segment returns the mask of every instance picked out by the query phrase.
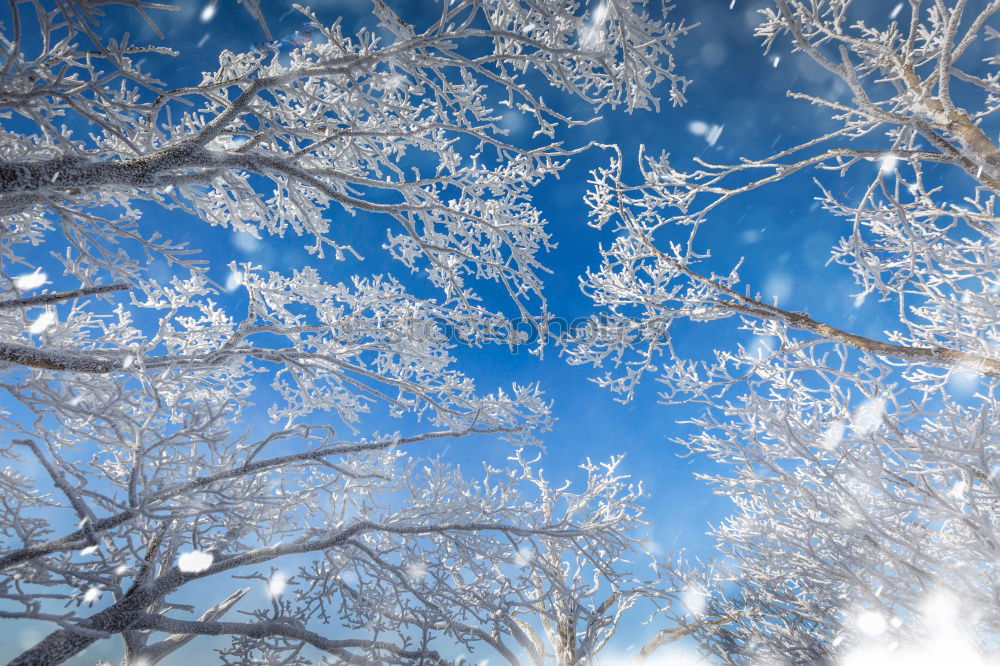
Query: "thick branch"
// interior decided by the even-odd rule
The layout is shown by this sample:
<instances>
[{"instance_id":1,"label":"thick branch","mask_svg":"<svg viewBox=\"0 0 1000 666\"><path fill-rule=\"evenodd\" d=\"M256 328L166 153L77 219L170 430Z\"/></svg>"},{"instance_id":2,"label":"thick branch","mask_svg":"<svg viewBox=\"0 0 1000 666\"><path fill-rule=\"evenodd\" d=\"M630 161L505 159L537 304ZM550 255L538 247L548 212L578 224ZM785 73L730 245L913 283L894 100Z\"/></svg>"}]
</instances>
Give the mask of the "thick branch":
<instances>
[{"instance_id":1,"label":"thick branch","mask_svg":"<svg viewBox=\"0 0 1000 666\"><path fill-rule=\"evenodd\" d=\"M137 653L135 661L152 666L160 661L171 653L181 648L195 638L197 633L175 633L167 638L143 649ZM241 588L222 601L203 613L196 622L200 623L217 621L249 592L251 588Z\"/></svg>"},{"instance_id":2,"label":"thick branch","mask_svg":"<svg viewBox=\"0 0 1000 666\"><path fill-rule=\"evenodd\" d=\"M341 546L364 532L377 532L415 537L452 532L476 532L497 531L522 537L539 535L573 537L586 536L582 529L570 524L562 527L528 528L504 523L484 522L455 522L433 525L382 524L369 521L360 521L320 538L303 537L289 543L253 549L237 555L216 560L208 569L198 573L186 573L173 566L161 574L159 578L142 585L134 586L122 600L88 618L81 621L80 626L88 631L86 635L72 629L61 629L54 632L10 662L8 666L31 666L59 664L75 656L95 642L100 632L115 634L134 629L146 614L145 609L158 600L187 583L238 568L267 562L283 556L324 551Z\"/></svg>"},{"instance_id":3,"label":"thick branch","mask_svg":"<svg viewBox=\"0 0 1000 666\"><path fill-rule=\"evenodd\" d=\"M698 630L708 627L715 629L747 615L742 614L735 617L731 616L725 616L667 628L660 631L649 641L640 648L633 662L637 666L643 664L651 654L660 648L683 638Z\"/></svg>"},{"instance_id":4,"label":"thick branch","mask_svg":"<svg viewBox=\"0 0 1000 666\"><path fill-rule=\"evenodd\" d=\"M146 614L132 624L131 629L164 631L176 634L199 635L241 635L256 638L279 636L303 641L319 649L341 657L352 656L347 650L351 648L373 649L390 653L401 658L429 660L424 663L437 664L448 663L434 650L407 650L387 642L364 639L329 639L297 625L278 619L249 623L206 621L189 621L170 618L160 615Z\"/></svg>"},{"instance_id":5,"label":"thick branch","mask_svg":"<svg viewBox=\"0 0 1000 666\"><path fill-rule=\"evenodd\" d=\"M18 343L0 342L0 363L5 363L41 369L78 372L92 374L102 374L124 369L124 358L103 357L85 352L76 352L56 351L38 348Z\"/></svg>"},{"instance_id":6,"label":"thick branch","mask_svg":"<svg viewBox=\"0 0 1000 666\"><path fill-rule=\"evenodd\" d=\"M990 377L1000 377L1000 360L962 351L941 347L926 347L902 345L880 341L845 331L817 321L805 312L792 312L760 301L707 278L670 257L652 244L648 237L630 225L645 245L661 259L696 282L703 283L736 301L719 305L756 318L785 323L789 327L813 333L827 339L845 344L858 350L915 363L926 363L942 367L960 367L970 369Z\"/></svg>"},{"instance_id":7,"label":"thick branch","mask_svg":"<svg viewBox=\"0 0 1000 666\"><path fill-rule=\"evenodd\" d=\"M113 284L82 288L68 291L37 295L30 297L0 301L0 310L4 310L53 304L87 296L114 292L127 291L130 287L129 283L119 282Z\"/></svg>"}]
</instances>

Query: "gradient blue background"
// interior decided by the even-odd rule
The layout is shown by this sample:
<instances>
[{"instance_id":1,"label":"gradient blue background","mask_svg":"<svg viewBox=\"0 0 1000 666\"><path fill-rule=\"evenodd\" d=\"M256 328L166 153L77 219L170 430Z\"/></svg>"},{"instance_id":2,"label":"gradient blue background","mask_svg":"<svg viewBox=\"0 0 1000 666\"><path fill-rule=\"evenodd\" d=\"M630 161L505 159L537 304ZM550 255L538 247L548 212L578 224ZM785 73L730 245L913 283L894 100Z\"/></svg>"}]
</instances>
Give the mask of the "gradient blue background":
<instances>
[{"instance_id":1,"label":"gradient blue background","mask_svg":"<svg viewBox=\"0 0 1000 666\"><path fill-rule=\"evenodd\" d=\"M719 0L679 0L669 19L701 24L681 40L675 52L680 72L692 80L686 105L673 109L666 100L660 111L605 112L601 121L563 135L571 146L592 140L619 144L632 165L641 143L651 155L668 150L677 169L691 169L696 155L716 163L737 161L740 155L759 157L836 127L818 108L786 98L788 88L847 97L846 88L803 56L791 54L786 43L765 57L753 31L762 2ZM627 452L624 470L649 491L647 518L653 521L648 537L664 552L685 549L693 555L711 556L712 544L705 530L725 516L732 506L693 475L713 470L708 460L679 456L684 450L669 441L690 431L680 422L701 411L696 405L658 405L656 382L647 381L632 402L622 405L588 379L599 372L589 367L570 367L551 346L542 358L499 346L485 349L455 348L460 368L475 378L481 390L538 381L554 404L555 427L545 435L547 475L552 479L581 478L574 467L586 457L599 460ZM742 256L748 257L742 275L751 286L793 310L807 310L820 320L877 338L891 323L891 313L870 300L858 306L853 302L856 289L844 268L824 265L837 238L849 230L844 223L817 210L813 197L819 192L805 174L743 197L719 210L702 232L699 249L713 249L712 268L727 270ZM307 254L298 238L264 238L262 243L151 208L144 224L205 250L213 278L224 285L230 261L250 261L281 272L307 264L318 265L331 280L389 271L421 290L414 278L377 249L384 235L384 222L370 224L331 208L335 236L358 245L366 259L324 264ZM610 232L589 228L582 199L589 169L607 163L611 154L595 149L577 156L559 180L550 179L534 193L558 247L541 259L554 272L546 277L547 296L554 314L571 320L591 313L591 304L579 291L578 276L599 262L598 244L610 241ZM246 51L264 39L260 28L234 0L222 0L212 20L201 21L202 4L182 2L182 11L153 13L170 46L181 52L175 59L149 58L143 66L173 85L191 85L215 67L220 50ZM750 342L749 335L730 321L718 325L676 326L675 345L697 357L716 347ZM504 444L483 437L432 449L476 475L484 458L495 460L509 453ZM325 0L308 3L325 23L341 16L348 29L372 24L367 0ZM291 34L303 22L288 0L262 0L275 37ZM147 25L126 14L111 10L114 21L102 29L109 36L129 31L138 43L157 42ZM104 641L73 663L92 664L100 655L117 663L120 651L117 641ZM437 2L390 2L404 18L436 14ZM622 646L654 633L658 627L636 625L622 631ZM694 122L723 126L714 146L691 128ZM886 20L896 1L866 0L864 9ZM399 425L375 413L363 427L393 430ZM237 312L242 308L239 288L221 298ZM181 654L196 655L207 648L210 639L198 639ZM42 635L31 628L15 639L27 646ZM514 140L530 141L530 125L514 133Z\"/></svg>"}]
</instances>

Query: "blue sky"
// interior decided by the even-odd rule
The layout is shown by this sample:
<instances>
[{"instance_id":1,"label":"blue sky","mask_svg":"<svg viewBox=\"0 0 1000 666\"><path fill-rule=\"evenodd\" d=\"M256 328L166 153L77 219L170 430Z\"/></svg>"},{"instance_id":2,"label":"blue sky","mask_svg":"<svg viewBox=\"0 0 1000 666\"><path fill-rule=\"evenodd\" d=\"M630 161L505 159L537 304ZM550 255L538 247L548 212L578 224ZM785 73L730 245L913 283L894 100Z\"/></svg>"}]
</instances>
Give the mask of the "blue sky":
<instances>
[{"instance_id":1,"label":"blue sky","mask_svg":"<svg viewBox=\"0 0 1000 666\"><path fill-rule=\"evenodd\" d=\"M564 135L572 146L592 140L618 143L633 165L640 143L652 154L668 150L676 166L686 170L697 156L719 163L736 161L740 155L761 156L834 127L819 109L785 97L786 89L844 92L828 74L782 45L766 57L752 31L761 2L719 0L678 0L670 19L702 24L681 40L675 53L681 73L692 80L686 105L673 109L666 100L659 112L638 111L632 116L609 110L599 122ZM482 392L516 383L539 382L554 404L555 426L546 436L546 469L551 478L580 478L573 468L587 456L596 460L627 452L624 470L643 483L650 494L647 517L655 523L649 536L662 547L709 555L712 547L705 530L729 511L728 501L715 496L693 473L712 469L708 460L678 457L683 450L669 441L687 432L678 422L699 412L700 407L658 405L656 382L647 381L632 402L623 406L588 379L598 371L568 365L551 346L542 358L499 346L485 349L456 348L460 368L475 378ZM700 249L712 248L715 268L726 269L745 255L744 281L789 309L810 311L817 319L877 338L890 323L876 303L853 304L854 285L844 268L824 265L845 224L814 208L816 189L805 175L739 198L718 212L701 234ZM592 306L579 290L578 276L599 262L598 244L610 241L610 233L588 227L583 197L588 170L608 162L609 154L597 149L578 155L559 180L550 179L534 193L558 247L542 258L552 272L545 281L552 312L569 320L589 314ZM169 44L180 52L178 59L149 60L145 66L175 85L196 83L202 72L214 69L220 49L247 50L264 39L260 29L235 0L221 0L212 19L203 21L201 4L183 2L184 10L156 16ZM150 210L149 225L161 225L176 237L208 250L214 279L225 284L228 262L249 260L282 272L316 261L296 239L253 239L196 223L175 224L164 213ZM715 345L730 347L749 338L730 321L720 326L677 326L674 343L694 354L705 354ZM483 458L503 457L506 445L483 439L466 441L438 452L467 469L477 470ZM325 22L342 15L347 26L369 22L366 0L308 2ZM329 274L370 274L388 270L407 275L376 251L338 266L320 265ZM275 36L291 33L302 22L287 0L263 0ZM377 247L385 231L381 224L370 227L349 218L338 232L358 245ZM127 18L106 28L107 35L130 31L138 42L156 39L142 23ZM407 18L437 4L423 0L391 3ZM871 0L865 7L888 16L896 4L894 0ZM235 310L240 306L239 289L226 297ZM376 427L392 429L392 423L381 422Z\"/></svg>"},{"instance_id":2,"label":"blue sky","mask_svg":"<svg viewBox=\"0 0 1000 666\"><path fill-rule=\"evenodd\" d=\"M812 106L785 98L786 89L845 92L842 85L801 55L793 55L784 43L766 56L753 32L760 1L679 0L669 19L701 24L680 41L675 52L680 72L692 80L686 105L674 108L665 100L659 111L604 112L602 121L563 134L570 146L593 141L618 143L633 169L640 144L651 154L667 151L678 168L691 169L694 156L717 162L736 161L740 155L761 156L792 145L834 125ZM655 524L650 536L664 548L710 554L707 525L724 517L730 505L692 475L712 468L706 460L678 457L682 450L669 441L686 433L679 422L701 411L699 407L658 405L656 382L646 382L632 402L623 406L589 380L598 370L569 366L551 346L542 358L499 346L485 349L454 349L461 368L475 378L481 390L538 381L554 404L555 426L546 436L546 469L552 478L578 478L574 467L586 457L601 459L627 452L625 469L651 493L648 516ZM712 248L714 268L725 269L746 255L744 278L752 287L793 310L807 310L826 321L876 336L885 328L875 306L853 307L854 286L845 270L824 265L843 225L814 207L815 188L805 175L742 197L719 211L701 233L701 249ZM533 193L558 247L542 257L552 272L546 279L546 294L554 314L570 320L589 314L593 307L579 289L578 276L599 262L599 244L610 240L610 233L588 227L583 195L589 169L606 164L611 154L595 148L576 157L559 179L549 179ZM287 270L312 262L328 275L369 274L388 271L414 282L379 249L385 226L344 217L344 226L333 230L358 247L375 249L335 267L309 256L296 238L255 240L195 223L179 226L177 236L208 250L214 278L224 285L230 260L255 262L267 269ZM157 21L180 56L170 61L150 59L144 66L174 84L188 84L214 67L221 49L246 50L264 40L260 29L237 3L223 0L207 22L201 5L187 3L181 11L161 14ZM750 339L730 321L720 326L678 326L674 342L683 350L702 356L714 346L730 346ZM366 0L326 0L310 4L326 22L341 17L348 28L371 23ZM440 449L444 456L468 469L478 469L481 459L506 456L505 444L483 440ZM290 0L264 2L274 36L289 35L302 23ZM390 2L402 16L420 22L420 11L434 12L436 2ZM139 41L156 39L140 21L117 26L118 31L130 30ZM870 2L871 10L890 14L896 2ZM528 141L530 128L515 133L513 138ZM374 415L376 428L394 428ZM239 289L228 297L239 308ZM150 210L150 222L156 224L157 211ZM343 214L331 208L334 219Z\"/></svg>"},{"instance_id":3,"label":"blue sky","mask_svg":"<svg viewBox=\"0 0 1000 666\"><path fill-rule=\"evenodd\" d=\"M781 51L765 57L751 31L760 2L718 0L680 1L669 19L702 24L679 43L676 55L681 73L693 80L686 105L675 109L665 100L659 111L604 111L602 121L563 134L570 146L592 141L619 144L632 168L641 143L651 155L666 149L683 169L697 156L719 162L733 160L740 154L756 155L804 137L817 118L810 107L785 100L784 91L791 84L831 85L825 74ZM623 406L589 380L598 370L569 366L551 346L541 360L526 351L499 346L485 349L454 349L460 368L474 377L483 392L516 383L538 382L554 404L555 426L544 438L548 449L544 467L553 478L578 478L574 467L585 458L601 459L627 452L625 468L650 491L649 518L655 522L651 537L665 548L687 548L705 554L710 548L705 525L726 515L729 506L692 475L707 462L678 456L682 450L668 441L685 431L676 422L698 412L696 407L658 405L656 382L647 382L634 401ZM805 219L812 200L806 195L787 200L773 190L765 195L746 197L714 220L702 239L724 265L744 254L752 256L746 275L756 287L796 304L802 290L815 299L816 291L795 289L808 281L810 269L818 272L836 235L829 220ZM606 164L611 153L595 148L576 157L558 179L549 179L533 193L558 247L541 258L553 272L546 278L546 295L553 313L570 321L593 312L591 304L578 287L578 276L599 262L599 244L610 240L610 233L589 228L583 197L589 169ZM228 262L248 260L283 271L311 262L332 277L390 272L414 284L414 280L377 248L384 236L384 224L351 219L331 207L330 215L345 225L333 231L363 250L364 262L351 259L336 267L307 255L298 239L265 238L260 242L195 223L184 226L180 236L201 248L209 248L214 279L225 284ZM150 59L143 65L173 83L188 83L214 67L221 49L248 50L263 39L260 29L236 2L221 1L212 19L204 22L201 5L162 15L159 24L180 56L171 62ZM310 4L326 22L341 17L348 28L371 23L365 0L330 0ZM495 460L507 454L506 444L485 441L456 443L442 453L472 472L484 456ZM710 344L745 342L748 336L727 325L706 338L705 328L680 327L693 333L689 340L681 333L676 342L704 354ZM288 1L264 2L274 36L291 34L302 22ZM391 3L402 16L420 23L420 10L434 14L436 2ZM140 22L126 26L139 39L155 39ZM553 99L585 117L591 116L579 102ZM823 296L846 298L847 276L841 286ZM515 131L514 140L529 142L531 126ZM374 415L377 428L399 427ZM240 291L229 296L239 308ZM812 256L800 254L805 244ZM151 223L158 213L150 209Z\"/></svg>"}]
</instances>

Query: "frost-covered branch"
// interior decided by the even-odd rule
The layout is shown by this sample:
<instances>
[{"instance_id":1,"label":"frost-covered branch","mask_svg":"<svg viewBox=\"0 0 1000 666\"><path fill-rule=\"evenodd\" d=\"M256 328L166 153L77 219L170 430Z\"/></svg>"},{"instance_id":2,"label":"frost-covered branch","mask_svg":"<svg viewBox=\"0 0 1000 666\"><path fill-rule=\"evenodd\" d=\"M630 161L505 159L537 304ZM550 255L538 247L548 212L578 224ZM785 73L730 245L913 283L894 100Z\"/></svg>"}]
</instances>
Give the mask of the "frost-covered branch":
<instances>
[{"instance_id":1,"label":"frost-covered branch","mask_svg":"<svg viewBox=\"0 0 1000 666\"><path fill-rule=\"evenodd\" d=\"M565 129L591 122L603 108L653 109L662 82L678 104L688 83L674 69L669 50L687 26L665 22L629 0L602 3L472 0L435 3L433 15L400 16L379 0L357 28L304 6L296 33L242 52L225 51L193 82L172 68L168 46L102 38L120 9L155 21L157 2L11 1L0 28L0 383L5 398L0 447L0 599L5 620L51 622L55 630L12 663L61 663L106 637L123 640L125 663L155 663L202 634L230 636L221 663L311 664L325 656L348 663L429 663L450 646L492 646L513 656L530 640L532 618L575 599L581 618L591 602L586 584L552 562L523 554L541 550L601 577L624 606L644 588L615 557L629 550L639 494L610 466L587 465L583 488L548 489L535 465L520 456L475 478L439 461L446 440L493 437L531 448L550 423L549 405L536 385L484 392L454 364L453 343L520 345L512 312L544 331L550 314L542 290L543 254L552 244L531 191L590 146L570 143ZM203 247L207 225L291 244L304 237L315 258L286 272L230 263L228 297L207 275L220 250ZM201 609L180 602L185 592L211 581L224 601ZM385 252L410 279L375 273L361 254ZM606 606L584 637L608 635L618 612ZM269 38L262 2L241 0ZM270 592L263 604L242 591L248 579ZM363 226L385 239L374 247L357 247ZM558 96L583 102L571 116Z\"/></svg>"},{"instance_id":2,"label":"frost-covered branch","mask_svg":"<svg viewBox=\"0 0 1000 666\"><path fill-rule=\"evenodd\" d=\"M828 76L817 92L790 94L815 106L817 125L838 124L775 154L680 170L677 157L639 155L640 177L629 183L621 154L614 150L610 166L594 170L588 199L595 226L610 227L616 235L581 285L601 311L565 342L572 362L612 366L597 381L627 401L644 377L657 374L665 401L698 400L708 409L690 422L694 434L677 443L717 464L702 476L737 506L733 515L714 530L724 559L714 565L675 566L668 587L702 599L696 622L673 616L664 636L688 629L704 650L728 663L828 663L895 654L903 662L933 648L971 661L995 659L1000 623L996 609L999 487L997 483L997 380L1000 361L998 206L1000 199L1000 154L994 136L1000 102L995 42L1000 4L911 0L894 7L848 0L774 0L763 11L757 33L768 48L783 41ZM824 317L764 298L744 277L744 264L771 260L766 253L720 267L698 231L723 224L734 207L781 184L791 193L812 175L818 205L788 228L843 222L841 237L831 250L832 261L847 268L857 282L856 304L871 294L879 297L871 311L894 320L882 336L857 333L825 289L791 296L826 309ZM683 320L738 331L749 340L687 354L674 346L674 323ZM797 284L824 285L828 272L803 275Z\"/></svg>"}]
</instances>

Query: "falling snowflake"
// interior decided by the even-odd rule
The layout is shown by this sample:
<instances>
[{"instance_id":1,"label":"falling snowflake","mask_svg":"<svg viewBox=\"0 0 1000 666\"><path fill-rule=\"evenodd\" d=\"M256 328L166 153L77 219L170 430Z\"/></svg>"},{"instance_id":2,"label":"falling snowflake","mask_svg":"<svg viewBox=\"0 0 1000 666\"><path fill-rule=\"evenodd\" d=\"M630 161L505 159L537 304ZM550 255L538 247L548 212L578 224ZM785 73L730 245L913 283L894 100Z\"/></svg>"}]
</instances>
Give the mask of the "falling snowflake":
<instances>
[{"instance_id":1,"label":"falling snowflake","mask_svg":"<svg viewBox=\"0 0 1000 666\"><path fill-rule=\"evenodd\" d=\"M714 146L717 142L720 137L724 127L724 125L713 125L706 135L705 139L709 146Z\"/></svg>"},{"instance_id":2,"label":"falling snowflake","mask_svg":"<svg viewBox=\"0 0 1000 666\"><path fill-rule=\"evenodd\" d=\"M428 573L428 568L426 564L422 562L414 562L407 564L405 568L407 577L413 581L418 581L423 579Z\"/></svg>"},{"instance_id":3,"label":"falling snowflake","mask_svg":"<svg viewBox=\"0 0 1000 666\"><path fill-rule=\"evenodd\" d=\"M688 125L688 131L697 136L704 136L708 132L709 128L708 124L703 121L697 120L693 120Z\"/></svg>"},{"instance_id":4,"label":"falling snowflake","mask_svg":"<svg viewBox=\"0 0 1000 666\"><path fill-rule=\"evenodd\" d=\"M99 599L102 594L102 590L98 587L89 587L82 598L85 603L92 603Z\"/></svg>"},{"instance_id":5,"label":"falling snowflake","mask_svg":"<svg viewBox=\"0 0 1000 666\"><path fill-rule=\"evenodd\" d=\"M890 153L880 157L880 169L883 174L889 174L894 171L898 162L898 157L895 155Z\"/></svg>"},{"instance_id":6,"label":"falling snowflake","mask_svg":"<svg viewBox=\"0 0 1000 666\"><path fill-rule=\"evenodd\" d=\"M777 272L769 274L764 285L764 296L770 301L783 302L791 295L794 285L792 277L784 273Z\"/></svg>"},{"instance_id":7,"label":"falling snowflake","mask_svg":"<svg viewBox=\"0 0 1000 666\"><path fill-rule=\"evenodd\" d=\"M46 311L39 316L30 326L28 330L30 334L35 335L40 334L43 332L56 322L56 316L54 312L50 311Z\"/></svg>"},{"instance_id":8,"label":"falling snowflake","mask_svg":"<svg viewBox=\"0 0 1000 666\"><path fill-rule=\"evenodd\" d=\"M830 450L835 448L842 441L845 431L845 426L843 422L838 422L829 426L824 432L820 441L820 446L825 449Z\"/></svg>"},{"instance_id":9,"label":"falling snowflake","mask_svg":"<svg viewBox=\"0 0 1000 666\"><path fill-rule=\"evenodd\" d=\"M234 246L241 251L247 253L252 253L256 252L260 249L262 244L259 238L248 232L244 231L238 231L233 234L231 239Z\"/></svg>"},{"instance_id":10,"label":"falling snowflake","mask_svg":"<svg viewBox=\"0 0 1000 666\"><path fill-rule=\"evenodd\" d=\"M14 278L14 286L19 290L24 291L34 289L41 286L47 282L47 274L36 268L35 272L18 276Z\"/></svg>"},{"instance_id":11,"label":"falling snowflake","mask_svg":"<svg viewBox=\"0 0 1000 666\"><path fill-rule=\"evenodd\" d=\"M603 23L607 15L609 9L607 3L601 3L594 11L589 25L581 30L582 34L581 43L585 46L590 46L604 39L603 28Z\"/></svg>"},{"instance_id":12,"label":"falling snowflake","mask_svg":"<svg viewBox=\"0 0 1000 666\"><path fill-rule=\"evenodd\" d=\"M212 20L216 14L217 6L217 0L213 0L204 7L200 13L200 18L201 22L206 23Z\"/></svg>"},{"instance_id":13,"label":"falling snowflake","mask_svg":"<svg viewBox=\"0 0 1000 666\"><path fill-rule=\"evenodd\" d=\"M183 553L178 557L177 564L180 571L188 573L199 573L205 571L212 565L214 558L212 554L197 550Z\"/></svg>"},{"instance_id":14,"label":"falling snowflake","mask_svg":"<svg viewBox=\"0 0 1000 666\"><path fill-rule=\"evenodd\" d=\"M860 435L866 435L873 431L881 425L885 410L885 397L881 397L868 400L859 407L852 418L852 430Z\"/></svg>"},{"instance_id":15,"label":"falling snowflake","mask_svg":"<svg viewBox=\"0 0 1000 666\"><path fill-rule=\"evenodd\" d=\"M763 359L768 357L776 350L776 344L774 338L769 336L754 336L747 345L747 352L746 357L750 359Z\"/></svg>"},{"instance_id":16,"label":"falling snowflake","mask_svg":"<svg viewBox=\"0 0 1000 666\"><path fill-rule=\"evenodd\" d=\"M856 627L863 633L868 636L875 637L884 633L887 627L887 622L883 616L875 612L870 611L866 611L859 614L855 620Z\"/></svg>"},{"instance_id":17,"label":"falling snowflake","mask_svg":"<svg viewBox=\"0 0 1000 666\"><path fill-rule=\"evenodd\" d=\"M225 285L225 289L230 292L233 291L243 284L244 280L242 273L233 271L227 277Z\"/></svg>"},{"instance_id":18,"label":"falling snowflake","mask_svg":"<svg viewBox=\"0 0 1000 666\"><path fill-rule=\"evenodd\" d=\"M689 586L684 591L682 597L682 602L685 608L691 615L698 616L704 612L707 604L707 596L704 590L697 586Z\"/></svg>"},{"instance_id":19,"label":"falling snowflake","mask_svg":"<svg viewBox=\"0 0 1000 666\"><path fill-rule=\"evenodd\" d=\"M269 579L267 584L268 592L273 598L281 595L287 586L288 580L286 576L279 572L275 572Z\"/></svg>"},{"instance_id":20,"label":"falling snowflake","mask_svg":"<svg viewBox=\"0 0 1000 666\"><path fill-rule=\"evenodd\" d=\"M966 369L953 369L948 381L948 387L950 392L954 394L971 395L978 389L982 375L974 370Z\"/></svg>"},{"instance_id":21,"label":"falling snowflake","mask_svg":"<svg viewBox=\"0 0 1000 666\"><path fill-rule=\"evenodd\" d=\"M640 542L640 546L644 553L653 556L658 556L664 554L664 548L660 543L651 537L648 537Z\"/></svg>"}]
</instances>

